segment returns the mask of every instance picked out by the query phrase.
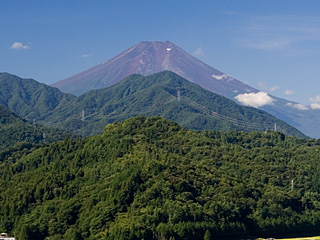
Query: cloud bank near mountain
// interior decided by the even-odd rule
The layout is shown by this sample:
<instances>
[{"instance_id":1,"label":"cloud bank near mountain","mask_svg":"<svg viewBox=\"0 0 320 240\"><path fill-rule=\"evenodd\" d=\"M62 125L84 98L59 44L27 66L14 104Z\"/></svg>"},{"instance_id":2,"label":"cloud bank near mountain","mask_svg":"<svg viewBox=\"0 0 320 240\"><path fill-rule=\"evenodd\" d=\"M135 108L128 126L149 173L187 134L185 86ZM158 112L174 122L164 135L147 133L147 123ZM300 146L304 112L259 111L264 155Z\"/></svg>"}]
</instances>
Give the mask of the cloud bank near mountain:
<instances>
[{"instance_id":1,"label":"cloud bank near mountain","mask_svg":"<svg viewBox=\"0 0 320 240\"><path fill-rule=\"evenodd\" d=\"M275 104L273 102L276 100L272 98L265 92L259 92L255 93L246 93L237 95L235 98L237 100L244 105L249 106L256 107L261 107L267 105L271 105Z\"/></svg>"}]
</instances>

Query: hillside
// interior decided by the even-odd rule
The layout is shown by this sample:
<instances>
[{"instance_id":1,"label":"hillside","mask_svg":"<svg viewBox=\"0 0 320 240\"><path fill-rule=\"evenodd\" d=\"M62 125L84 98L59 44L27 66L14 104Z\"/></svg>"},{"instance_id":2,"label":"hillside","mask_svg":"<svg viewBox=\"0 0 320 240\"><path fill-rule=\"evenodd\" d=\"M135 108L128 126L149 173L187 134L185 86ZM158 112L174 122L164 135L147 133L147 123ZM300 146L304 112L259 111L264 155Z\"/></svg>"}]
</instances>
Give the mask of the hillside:
<instances>
[{"instance_id":1,"label":"hillside","mask_svg":"<svg viewBox=\"0 0 320 240\"><path fill-rule=\"evenodd\" d=\"M0 105L0 151L6 148L11 147L20 142L36 144L37 143L51 143L55 141L62 140L67 136L74 136L74 134L61 130L45 127L38 125L34 125L26 121L14 114L4 107ZM1 156L0 159L1 162Z\"/></svg>"},{"instance_id":2,"label":"hillside","mask_svg":"<svg viewBox=\"0 0 320 240\"><path fill-rule=\"evenodd\" d=\"M97 90L93 90L69 101L68 104L61 105L54 110L52 115L45 120L70 131L74 131L83 135L89 135L101 133L104 126L115 121L122 121L128 118L139 115L150 116L160 116L176 122L189 129L200 130L207 130L212 129L224 131L234 129L245 131L263 131L274 128L275 123L278 129L286 134L301 137L306 137L301 132L282 121L263 111L250 107L240 106L233 101L204 89L199 86L188 81L173 72L168 71L164 71L146 77L139 75L132 75L117 84L108 88ZM81 122L81 114L84 110L84 117Z\"/></svg>"},{"instance_id":3,"label":"hillside","mask_svg":"<svg viewBox=\"0 0 320 240\"><path fill-rule=\"evenodd\" d=\"M217 239L254 237L273 236L283 233L319 232L320 141L288 137L278 132L256 132L248 133L232 131L228 132L207 131L199 132L187 130L170 121L157 117L139 117L106 126L103 134L80 140L67 139L33 151L28 155L18 158L14 164L8 156L0 166L0 231L15 234L17 239L78 239L203 239L204 235Z\"/></svg>"},{"instance_id":4,"label":"hillside","mask_svg":"<svg viewBox=\"0 0 320 240\"><path fill-rule=\"evenodd\" d=\"M23 79L17 76L7 73L0 73L0 104L4 106L21 117L30 121L34 119L38 120L39 117L44 115L56 108L60 104L66 103L71 100L74 96L70 94L66 94L61 92L57 89L38 82L32 79Z\"/></svg>"},{"instance_id":5,"label":"hillside","mask_svg":"<svg viewBox=\"0 0 320 240\"><path fill-rule=\"evenodd\" d=\"M8 74L0 74L0 92L6 93L0 97L1 102L16 114L30 121L34 119L39 123L52 127L61 128L82 135L91 135L101 133L105 125L117 121L121 121L131 117L140 115L151 116L157 115L174 121L189 129L199 130L214 129L220 131L234 129L248 131L273 129L277 123L277 129L282 131L286 134L301 137L305 136L296 129L265 112L254 108L241 106L230 100L206 90L169 71L165 71L145 77L141 75L133 75L108 88L90 91L78 97L60 92L58 89L42 84L30 79L22 79L16 76Z\"/></svg>"}]
</instances>

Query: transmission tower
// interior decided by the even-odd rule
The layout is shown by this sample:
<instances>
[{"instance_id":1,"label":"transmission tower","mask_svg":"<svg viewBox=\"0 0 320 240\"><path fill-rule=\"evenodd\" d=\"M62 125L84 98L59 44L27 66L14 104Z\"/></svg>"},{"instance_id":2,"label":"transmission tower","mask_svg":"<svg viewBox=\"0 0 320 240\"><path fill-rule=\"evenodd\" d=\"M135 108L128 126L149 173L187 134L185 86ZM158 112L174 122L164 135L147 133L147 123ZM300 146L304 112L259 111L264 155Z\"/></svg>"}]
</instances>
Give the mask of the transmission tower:
<instances>
[{"instance_id":1,"label":"transmission tower","mask_svg":"<svg viewBox=\"0 0 320 240\"><path fill-rule=\"evenodd\" d=\"M82 110L82 116L81 120L84 121L85 116L85 112L86 111Z\"/></svg>"}]
</instances>

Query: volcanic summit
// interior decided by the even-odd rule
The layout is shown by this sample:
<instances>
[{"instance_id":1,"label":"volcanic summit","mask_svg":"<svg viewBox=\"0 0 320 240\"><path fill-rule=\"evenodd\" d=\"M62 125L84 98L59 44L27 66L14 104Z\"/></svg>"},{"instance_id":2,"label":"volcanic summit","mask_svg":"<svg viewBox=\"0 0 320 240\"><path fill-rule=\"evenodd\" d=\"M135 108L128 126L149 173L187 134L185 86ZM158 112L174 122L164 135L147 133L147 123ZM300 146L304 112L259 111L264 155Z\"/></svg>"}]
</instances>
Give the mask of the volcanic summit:
<instances>
[{"instance_id":1,"label":"volcanic summit","mask_svg":"<svg viewBox=\"0 0 320 240\"><path fill-rule=\"evenodd\" d=\"M206 89L221 95L232 97L240 93L257 92L257 90L213 68L194 57L183 50L176 45L168 41L164 42L151 42L143 41L133 46L116 56L100 64L82 72L52 84L52 86L60 89L61 91L71 93L75 95L80 95L90 90L103 88L111 86L132 74L140 74L145 76L166 70L171 71L194 83L195 83Z\"/></svg>"}]
</instances>

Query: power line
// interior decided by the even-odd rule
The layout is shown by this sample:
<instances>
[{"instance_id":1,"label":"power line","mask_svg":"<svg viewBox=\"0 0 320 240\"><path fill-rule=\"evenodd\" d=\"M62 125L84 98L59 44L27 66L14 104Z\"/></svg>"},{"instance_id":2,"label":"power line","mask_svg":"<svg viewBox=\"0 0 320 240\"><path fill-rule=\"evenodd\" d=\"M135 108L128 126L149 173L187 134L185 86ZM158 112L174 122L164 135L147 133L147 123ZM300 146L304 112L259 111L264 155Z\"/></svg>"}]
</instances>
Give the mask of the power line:
<instances>
[{"instance_id":1,"label":"power line","mask_svg":"<svg viewBox=\"0 0 320 240\"><path fill-rule=\"evenodd\" d=\"M270 129L272 129L272 127L269 128L264 125L260 123L256 123L238 119L230 117L214 111L210 110L206 107L194 101L186 96L182 94L180 88L179 90L178 88L176 98L178 102L182 101L192 107L205 114L218 119L225 120L231 123L236 126L245 128L249 128L253 130L264 131ZM90 114L86 114L85 110L83 109L81 113L81 118L75 113L64 119L69 121L76 120L80 120L83 122L87 119L99 113L98 111ZM48 126L57 126L62 122L61 118L60 120L54 121L49 122L41 121L43 125ZM275 122L273 127L274 131L280 131L284 132ZM35 123L35 118L34 120L34 125Z\"/></svg>"},{"instance_id":2,"label":"power line","mask_svg":"<svg viewBox=\"0 0 320 240\"><path fill-rule=\"evenodd\" d=\"M78 120L85 121L86 119L98 114L99 114L99 112L95 112L88 115L84 110L82 110L80 118L79 119L79 115L75 113L75 114L70 115L70 116L65 118L65 120L73 121L74 120ZM42 120L44 121L38 121L42 124L46 126L57 126L61 123L65 121L61 120L53 121L46 121Z\"/></svg>"},{"instance_id":3,"label":"power line","mask_svg":"<svg viewBox=\"0 0 320 240\"><path fill-rule=\"evenodd\" d=\"M216 112L212 111L205 107L195 102L189 98L184 95L180 95L180 100L183 99L183 101L189 105L190 105L198 110L203 113L207 115L209 115L222 120L226 120L237 126L241 127L254 129L257 130L266 130L271 128L267 128L261 124L245 121L238 119L233 118Z\"/></svg>"}]
</instances>

